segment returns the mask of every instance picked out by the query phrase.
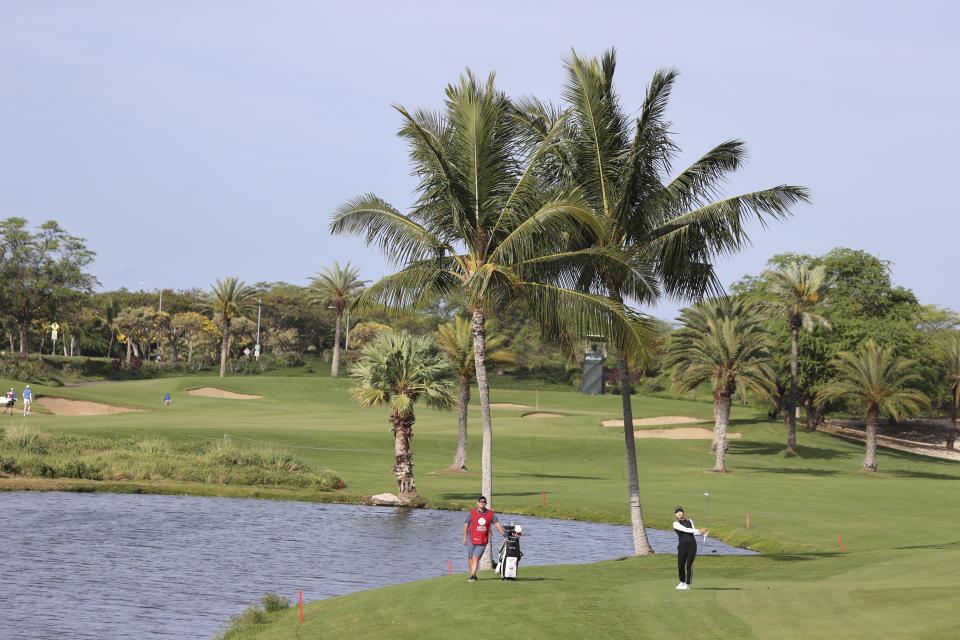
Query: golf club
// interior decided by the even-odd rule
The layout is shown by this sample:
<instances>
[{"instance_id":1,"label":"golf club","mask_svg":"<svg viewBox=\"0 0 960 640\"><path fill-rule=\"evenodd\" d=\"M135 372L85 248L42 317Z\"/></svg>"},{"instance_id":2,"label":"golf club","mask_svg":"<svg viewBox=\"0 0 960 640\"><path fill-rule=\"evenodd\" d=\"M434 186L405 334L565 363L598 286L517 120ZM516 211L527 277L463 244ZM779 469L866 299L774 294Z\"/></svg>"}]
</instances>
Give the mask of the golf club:
<instances>
[{"instance_id":1,"label":"golf club","mask_svg":"<svg viewBox=\"0 0 960 640\"><path fill-rule=\"evenodd\" d=\"M710 501L709 503L710 493L704 493L705 498L706 502L706 507L704 528L708 528L709 514L709 507ZM703 535L703 541L705 542L707 538L708 533L705 532Z\"/></svg>"}]
</instances>

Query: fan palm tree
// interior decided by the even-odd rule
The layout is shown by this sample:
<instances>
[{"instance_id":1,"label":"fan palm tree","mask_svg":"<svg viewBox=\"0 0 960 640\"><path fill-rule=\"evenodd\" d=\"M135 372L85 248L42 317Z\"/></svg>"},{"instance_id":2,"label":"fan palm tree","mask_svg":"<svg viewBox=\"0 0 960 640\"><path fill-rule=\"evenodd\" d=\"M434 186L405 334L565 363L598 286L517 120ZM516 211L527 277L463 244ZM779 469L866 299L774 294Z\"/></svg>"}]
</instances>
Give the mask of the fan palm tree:
<instances>
[{"instance_id":1,"label":"fan palm tree","mask_svg":"<svg viewBox=\"0 0 960 640\"><path fill-rule=\"evenodd\" d=\"M475 372L472 323L463 317L455 317L453 322L440 325L434 335L438 346L450 362L459 379L458 410L458 442L453 462L448 470L455 471L466 471L467 414L471 393L471 385ZM486 342L487 362L491 364L511 364L515 362L515 356L504 348L505 336L493 336Z\"/></svg>"},{"instance_id":2,"label":"fan palm tree","mask_svg":"<svg viewBox=\"0 0 960 640\"><path fill-rule=\"evenodd\" d=\"M584 261L577 284L578 289L602 294L615 303L632 302L652 304L664 294L687 300L699 300L707 291L720 291L712 263L717 257L738 252L749 240L744 224L752 217L764 222L786 218L791 206L810 199L806 188L786 185L719 199L720 185L743 164L746 156L745 144L737 139L722 143L671 179L672 161L679 148L671 139L665 113L677 70L657 70L650 83L639 116L634 121L621 106L613 85L616 58L612 49L599 60L583 58L573 51L565 63L567 78L562 97L570 105L559 143L551 148L546 179L578 187L602 230L596 237L593 251L628 250L634 258L629 270L616 271ZM629 384L621 385L630 508L635 554L654 553L646 537L640 501ZM553 135L547 125L558 110L532 99L519 106L529 145ZM621 380L630 380L630 368L644 365L618 351L617 364Z\"/></svg>"},{"instance_id":3,"label":"fan palm tree","mask_svg":"<svg viewBox=\"0 0 960 640\"><path fill-rule=\"evenodd\" d=\"M387 331L378 336L375 342L363 349L361 357L351 370L350 375L359 382L352 392L354 396L363 406L370 407L389 405L392 413L389 420L395 440L395 462L394 471L398 485L398 497L406 504L419 498L415 485L410 441L415 420L414 406L419 401L436 408L452 407L453 397L448 378L449 362L437 350L428 337L414 337L406 332Z\"/></svg>"},{"instance_id":4,"label":"fan palm tree","mask_svg":"<svg viewBox=\"0 0 960 640\"><path fill-rule=\"evenodd\" d=\"M947 448L954 449L957 435L957 416L960 405L960 333L953 332L947 337L941 346L946 384L952 395L951 410L951 429L947 438Z\"/></svg>"},{"instance_id":5,"label":"fan palm tree","mask_svg":"<svg viewBox=\"0 0 960 640\"><path fill-rule=\"evenodd\" d=\"M676 367L672 375L673 384L678 391L691 391L704 383L710 383L714 398L715 427L713 444L716 452L715 472L725 472L725 452L727 448L727 430L733 393L744 395L749 389L771 397L775 390L774 374L771 365L771 338L759 321L756 309L736 299L717 298L704 301L682 311L679 320L685 325L673 334L664 363L666 367Z\"/></svg>"},{"instance_id":6,"label":"fan palm tree","mask_svg":"<svg viewBox=\"0 0 960 640\"><path fill-rule=\"evenodd\" d=\"M334 343L331 372L331 377L339 377L340 349L341 330L343 314L362 289L366 282L358 278L359 270L351 267L349 261L342 269L335 260L333 269L323 268L323 272L310 279L309 292L312 299L320 303L332 305L336 312L336 319Z\"/></svg>"},{"instance_id":7,"label":"fan palm tree","mask_svg":"<svg viewBox=\"0 0 960 640\"><path fill-rule=\"evenodd\" d=\"M116 320L123 307L119 299L112 295L107 295L103 300L100 319L110 332L110 338L106 355L108 359L112 357L112 347L115 341L119 328Z\"/></svg>"},{"instance_id":8,"label":"fan palm tree","mask_svg":"<svg viewBox=\"0 0 960 640\"><path fill-rule=\"evenodd\" d=\"M791 334L791 380L788 415L788 427L787 450L795 453L797 449L796 440L796 420L799 332L801 328L811 333L816 326L830 329L829 322L816 312L825 308L824 294L830 285L823 265L809 269L804 265L794 262L778 270L768 270L764 272L767 293L771 296L764 304L772 313L786 318Z\"/></svg>"},{"instance_id":9,"label":"fan palm tree","mask_svg":"<svg viewBox=\"0 0 960 640\"><path fill-rule=\"evenodd\" d=\"M222 331L220 372L219 377L225 377L227 360L229 355L230 333L231 321L238 316L242 316L254 303L257 290L236 277L230 276L222 280L218 279L212 286L207 302L214 312L220 318Z\"/></svg>"},{"instance_id":10,"label":"fan palm tree","mask_svg":"<svg viewBox=\"0 0 960 640\"><path fill-rule=\"evenodd\" d=\"M399 134L408 144L414 174L419 177L418 198L407 215L371 193L342 204L333 215L332 233L359 235L401 269L371 285L357 300L357 308L383 306L414 310L433 299L463 296L471 316L475 365L482 419L481 492L492 503L492 431L486 363L486 318L491 311L506 304L524 304L533 310L546 333L558 336L603 333L626 353L651 345L654 332L619 301L562 286L579 261L619 261L621 257L611 252L586 255L569 251L570 243L599 232L594 217L575 193L546 190L536 167L548 157L562 127L562 121L551 122L542 142L521 153L516 110L506 95L495 88L493 73L484 84L468 71L457 84L447 86L444 112L414 111L396 105L405 122ZM484 568L491 566L489 548L480 562Z\"/></svg>"},{"instance_id":11,"label":"fan palm tree","mask_svg":"<svg viewBox=\"0 0 960 640\"><path fill-rule=\"evenodd\" d=\"M902 411L915 412L929 405L929 400L925 394L910 385L922 379L920 375L911 369L916 365L915 361L894 356L892 347L881 348L873 340L869 340L856 352L842 352L830 363L836 373L835 380L822 389L818 395L821 402L847 398L864 406L867 412L866 427L866 452L862 467L864 471L873 472L877 470L876 451L879 414L884 413L897 420Z\"/></svg>"}]
</instances>

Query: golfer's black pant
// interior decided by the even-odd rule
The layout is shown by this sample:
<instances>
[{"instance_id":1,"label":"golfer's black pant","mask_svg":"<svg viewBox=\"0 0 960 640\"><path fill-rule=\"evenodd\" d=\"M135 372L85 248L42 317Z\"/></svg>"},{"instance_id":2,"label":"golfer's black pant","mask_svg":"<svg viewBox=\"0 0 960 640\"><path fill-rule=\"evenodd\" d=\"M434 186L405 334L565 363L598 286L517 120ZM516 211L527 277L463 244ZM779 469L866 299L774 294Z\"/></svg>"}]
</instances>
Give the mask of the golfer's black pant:
<instances>
[{"instance_id":1,"label":"golfer's black pant","mask_svg":"<svg viewBox=\"0 0 960 640\"><path fill-rule=\"evenodd\" d=\"M678 547L678 561L679 579L681 583L692 584L692 566L696 556L697 548L696 543L692 544L683 544Z\"/></svg>"}]
</instances>

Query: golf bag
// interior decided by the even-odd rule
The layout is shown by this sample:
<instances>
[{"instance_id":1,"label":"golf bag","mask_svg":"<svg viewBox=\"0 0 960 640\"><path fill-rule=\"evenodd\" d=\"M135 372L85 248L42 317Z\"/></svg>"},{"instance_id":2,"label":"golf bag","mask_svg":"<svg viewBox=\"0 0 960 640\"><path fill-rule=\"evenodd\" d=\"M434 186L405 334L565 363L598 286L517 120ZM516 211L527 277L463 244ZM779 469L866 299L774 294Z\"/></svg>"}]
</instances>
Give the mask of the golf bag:
<instances>
[{"instance_id":1,"label":"golf bag","mask_svg":"<svg viewBox=\"0 0 960 640\"><path fill-rule=\"evenodd\" d=\"M496 568L496 573L500 576L502 580L512 580L516 579L518 566L519 562L523 555L520 549L519 539L522 534L522 526L511 525L504 527L506 535L500 549L498 560Z\"/></svg>"}]
</instances>

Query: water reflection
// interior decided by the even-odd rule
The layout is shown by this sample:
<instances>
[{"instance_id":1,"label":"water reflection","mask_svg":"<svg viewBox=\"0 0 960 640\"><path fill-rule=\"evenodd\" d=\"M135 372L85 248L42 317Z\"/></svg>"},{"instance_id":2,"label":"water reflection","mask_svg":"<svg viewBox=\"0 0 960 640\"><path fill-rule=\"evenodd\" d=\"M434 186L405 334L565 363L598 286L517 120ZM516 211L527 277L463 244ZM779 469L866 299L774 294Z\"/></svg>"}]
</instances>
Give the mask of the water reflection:
<instances>
[{"instance_id":1,"label":"water reflection","mask_svg":"<svg viewBox=\"0 0 960 640\"><path fill-rule=\"evenodd\" d=\"M222 622L269 592L295 599L301 588L307 601L446 574L450 560L456 573L465 571L462 531L465 512L438 511L222 498L25 492L0 494L0 538L5 546L0 571L0 638L7 640L60 638L83 639L128 638L213 638ZM516 521L524 526L524 565L593 562L632 554L630 527L505 515L502 522ZM676 536L671 532L647 530L657 553L675 552ZM751 553L708 539L700 553ZM552 544L556 541L589 540L589 544Z\"/></svg>"}]
</instances>

